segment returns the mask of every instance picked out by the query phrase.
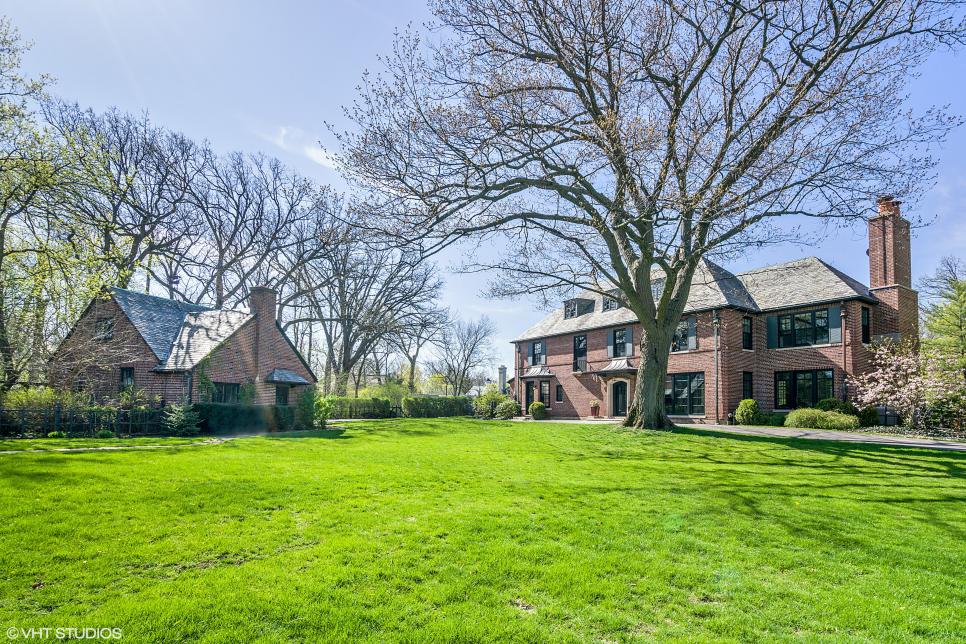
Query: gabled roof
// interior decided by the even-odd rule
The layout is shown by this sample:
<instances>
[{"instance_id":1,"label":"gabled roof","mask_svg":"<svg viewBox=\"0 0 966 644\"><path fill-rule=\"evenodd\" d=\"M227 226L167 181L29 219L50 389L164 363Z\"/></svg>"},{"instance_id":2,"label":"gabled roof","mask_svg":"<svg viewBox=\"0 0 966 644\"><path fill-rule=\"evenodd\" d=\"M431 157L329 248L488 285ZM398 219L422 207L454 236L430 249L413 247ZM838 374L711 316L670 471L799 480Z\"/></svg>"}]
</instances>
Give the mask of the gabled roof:
<instances>
[{"instance_id":1,"label":"gabled roof","mask_svg":"<svg viewBox=\"0 0 966 644\"><path fill-rule=\"evenodd\" d=\"M815 257L807 257L802 259L735 274L712 262L702 259L696 271L685 309L686 313L719 308L735 308L748 311L759 312L850 299L863 299L870 302L877 301L866 286ZM637 317L630 309L622 307L611 311L603 311L601 295L586 290L577 296L595 300L592 313L565 319L562 305L558 307L542 320L529 328L516 338L514 342L638 322Z\"/></svg>"},{"instance_id":2,"label":"gabled roof","mask_svg":"<svg viewBox=\"0 0 966 644\"><path fill-rule=\"evenodd\" d=\"M246 323L255 317L250 313L224 309L217 309L155 296L119 288L110 288L111 295L159 360L158 371L178 371L191 369Z\"/></svg>"},{"instance_id":3,"label":"gabled roof","mask_svg":"<svg viewBox=\"0 0 966 644\"><path fill-rule=\"evenodd\" d=\"M250 320L255 319L252 314L231 310L207 310L199 312L186 314L180 329L171 347L170 356L156 369L164 371L178 371L192 369L223 342L231 336Z\"/></svg>"},{"instance_id":4,"label":"gabled roof","mask_svg":"<svg viewBox=\"0 0 966 644\"><path fill-rule=\"evenodd\" d=\"M111 295L162 364L170 355L173 343L181 328L186 314L210 310L206 307L119 288L110 288Z\"/></svg>"}]
</instances>

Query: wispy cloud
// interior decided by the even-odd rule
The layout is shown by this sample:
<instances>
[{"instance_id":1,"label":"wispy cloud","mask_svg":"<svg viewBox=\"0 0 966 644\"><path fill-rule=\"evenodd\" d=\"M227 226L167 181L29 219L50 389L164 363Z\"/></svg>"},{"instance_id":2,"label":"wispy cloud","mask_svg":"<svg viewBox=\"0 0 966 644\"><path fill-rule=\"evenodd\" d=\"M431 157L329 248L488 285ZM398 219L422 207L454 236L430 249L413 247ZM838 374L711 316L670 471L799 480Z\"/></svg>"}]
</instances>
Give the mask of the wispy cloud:
<instances>
[{"instance_id":1,"label":"wispy cloud","mask_svg":"<svg viewBox=\"0 0 966 644\"><path fill-rule=\"evenodd\" d=\"M331 170L338 170L337 161L307 132L300 128L282 125L277 127L270 133L260 132L256 133L260 138L270 143L281 150L293 154L298 154L319 165Z\"/></svg>"}]
</instances>

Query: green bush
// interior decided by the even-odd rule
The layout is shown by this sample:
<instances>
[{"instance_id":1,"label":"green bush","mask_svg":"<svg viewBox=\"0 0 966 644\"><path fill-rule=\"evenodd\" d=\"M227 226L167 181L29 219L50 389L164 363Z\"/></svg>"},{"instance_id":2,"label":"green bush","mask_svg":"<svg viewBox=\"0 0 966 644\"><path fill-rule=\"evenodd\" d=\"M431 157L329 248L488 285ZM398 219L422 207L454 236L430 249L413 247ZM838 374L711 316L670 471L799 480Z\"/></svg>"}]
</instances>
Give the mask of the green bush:
<instances>
[{"instance_id":1,"label":"green bush","mask_svg":"<svg viewBox=\"0 0 966 644\"><path fill-rule=\"evenodd\" d=\"M110 430L106 429L102 429L97 431L94 438L103 439L114 438L115 436L114 432Z\"/></svg>"},{"instance_id":2,"label":"green bush","mask_svg":"<svg viewBox=\"0 0 966 644\"><path fill-rule=\"evenodd\" d=\"M392 414L391 401L383 398L362 398L340 397L329 397L332 407L331 418L389 418Z\"/></svg>"},{"instance_id":3,"label":"green bush","mask_svg":"<svg viewBox=\"0 0 966 644\"><path fill-rule=\"evenodd\" d=\"M738 424L747 425L755 425L759 424L764 420L763 415L757 402L753 399L744 399L740 401L735 412L735 419Z\"/></svg>"},{"instance_id":4,"label":"green bush","mask_svg":"<svg viewBox=\"0 0 966 644\"><path fill-rule=\"evenodd\" d=\"M495 409L494 416L499 419L508 420L516 416L520 413L520 406L516 401L509 399L499 403Z\"/></svg>"},{"instance_id":5,"label":"green bush","mask_svg":"<svg viewBox=\"0 0 966 644\"><path fill-rule=\"evenodd\" d=\"M299 430L309 430L314 429L316 422L316 391L314 387L308 387L306 390L299 394L294 412L294 420L295 428Z\"/></svg>"},{"instance_id":6,"label":"green bush","mask_svg":"<svg viewBox=\"0 0 966 644\"><path fill-rule=\"evenodd\" d=\"M482 394L476 397L473 402L474 413L478 417L486 419L491 419L495 417L497 407L502 403L510 400L509 396L499 392L495 385L489 385Z\"/></svg>"},{"instance_id":7,"label":"green bush","mask_svg":"<svg viewBox=\"0 0 966 644\"><path fill-rule=\"evenodd\" d=\"M876 407L872 406L860 410L858 415L860 427L873 427L879 425L880 420L879 417L879 413Z\"/></svg>"},{"instance_id":8,"label":"green bush","mask_svg":"<svg viewBox=\"0 0 966 644\"><path fill-rule=\"evenodd\" d=\"M452 417L468 415L472 408L469 398L462 396L447 397L443 396L426 396L422 397L410 397L402 399L402 406L403 414L408 417L421 418Z\"/></svg>"},{"instance_id":9,"label":"green bush","mask_svg":"<svg viewBox=\"0 0 966 644\"><path fill-rule=\"evenodd\" d=\"M773 413L763 415L762 425L770 426L784 426L787 415L786 413L778 412L771 412Z\"/></svg>"},{"instance_id":10,"label":"green bush","mask_svg":"<svg viewBox=\"0 0 966 644\"><path fill-rule=\"evenodd\" d=\"M411 393L406 385L394 380L390 380L381 385L370 386L365 388L358 392L358 398L368 398L389 399L391 406L400 406L402 399L411 395Z\"/></svg>"},{"instance_id":11,"label":"green bush","mask_svg":"<svg viewBox=\"0 0 966 644\"><path fill-rule=\"evenodd\" d=\"M859 412L858 408L853 403L835 398L829 398L818 401L815 408L824 411L834 411L849 415L859 416Z\"/></svg>"},{"instance_id":12,"label":"green bush","mask_svg":"<svg viewBox=\"0 0 966 644\"><path fill-rule=\"evenodd\" d=\"M317 396L315 400L315 422L318 427L322 429L326 428L328 420L331 418L334 405L330 397Z\"/></svg>"},{"instance_id":13,"label":"green bush","mask_svg":"<svg viewBox=\"0 0 966 644\"><path fill-rule=\"evenodd\" d=\"M62 438L67 438L67 433L60 431L52 431L47 434L47 438L57 439Z\"/></svg>"},{"instance_id":14,"label":"green bush","mask_svg":"<svg viewBox=\"0 0 966 644\"><path fill-rule=\"evenodd\" d=\"M813 408L803 408L794 410L788 414L785 420L785 427L836 430L852 430L859 428L859 420L857 416L845 414L835 411L824 411Z\"/></svg>"},{"instance_id":15,"label":"green bush","mask_svg":"<svg viewBox=\"0 0 966 644\"><path fill-rule=\"evenodd\" d=\"M529 415L535 420L542 420L548 417L548 413L545 404L539 401L534 401L530 406L528 410Z\"/></svg>"},{"instance_id":16,"label":"green bush","mask_svg":"<svg viewBox=\"0 0 966 644\"><path fill-rule=\"evenodd\" d=\"M40 386L38 387L24 387L11 389L3 397L1 406L5 409L11 410L30 409L47 409L55 407L59 407L64 410L78 410L91 405L92 400L89 394L64 390L56 390L48 387Z\"/></svg>"},{"instance_id":17,"label":"green bush","mask_svg":"<svg viewBox=\"0 0 966 644\"><path fill-rule=\"evenodd\" d=\"M200 416L198 412L185 405L174 404L166 408L162 420L162 428L165 433L176 436L193 436L199 433Z\"/></svg>"},{"instance_id":18,"label":"green bush","mask_svg":"<svg viewBox=\"0 0 966 644\"><path fill-rule=\"evenodd\" d=\"M215 434L224 433L247 433L289 431L296 428L296 408L292 406L246 405L204 402L195 404L192 409L198 413L202 432Z\"/></svg>"}]
</instances>

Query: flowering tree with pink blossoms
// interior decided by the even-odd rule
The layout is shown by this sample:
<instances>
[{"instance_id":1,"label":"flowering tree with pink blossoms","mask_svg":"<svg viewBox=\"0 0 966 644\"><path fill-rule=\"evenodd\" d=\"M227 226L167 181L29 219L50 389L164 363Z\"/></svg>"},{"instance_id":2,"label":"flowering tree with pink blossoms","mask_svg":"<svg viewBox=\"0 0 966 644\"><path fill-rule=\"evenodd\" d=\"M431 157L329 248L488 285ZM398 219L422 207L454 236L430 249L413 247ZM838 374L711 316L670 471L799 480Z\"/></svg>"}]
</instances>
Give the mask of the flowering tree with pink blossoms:
<instances>
[{"instance_id":1,"label":"flowering tree with pink blossoms","mask_svg":"<svg viewBox=\"0 0 966 644\"><path fill-rule=\"evenodd\" d=\"M850 378L850 383L855 389L857 403L861 406L887 406L897 411L905 425L921 429L928 423L928 411L931 404L944 399L962 389L962 382L953 366L937 352L916 346L909 342L896 343L888 342L874 347L873 369L867 373Z\"/></svg>"}]
</instances>

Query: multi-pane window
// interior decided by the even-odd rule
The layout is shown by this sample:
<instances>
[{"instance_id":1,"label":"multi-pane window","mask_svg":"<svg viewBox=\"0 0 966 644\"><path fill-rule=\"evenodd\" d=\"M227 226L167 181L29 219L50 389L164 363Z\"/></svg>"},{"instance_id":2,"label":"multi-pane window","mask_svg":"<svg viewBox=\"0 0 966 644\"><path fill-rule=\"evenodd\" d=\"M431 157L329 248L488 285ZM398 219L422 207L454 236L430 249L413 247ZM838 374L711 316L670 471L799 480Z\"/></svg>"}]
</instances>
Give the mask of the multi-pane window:
<instances>
[{"instance_id":1,"label":"multi-pane window","mask_svg":"<svg viewBox=\"0 0 966 644\"><path fill-rule=\"evenodd\" d=\"M753 376L753 372L744 371L746 372L742 372L742 399L754 399Z\"/></svg>"},{"instance_id":2,"label":"multi-pane window","mask_svg":"<svg viewBox=\"0 0 966 644\"><path fill-rule=\"evenodd\" d=\"M112 339L115 326L115 318L102 318L95 321L94 340L104 341Z\"/></svg>"},{"instance_id":3,"label":"multi-pane window","mask_svg":"<svg viewBox=\"0 0 966 644\"><path fill-rule=\"evenodd\" d=\"M120 390L122 391L133 388L135 383L134 376L134 368L128 367L120 368Z\"/></svg>"},{"instance_id":4,"label":"multi-pane window","mask_svg":"<svg viewBox=\"0 0 966 644\"><path fill-rule=\"evenodd\" d=\"M704 392L704 373L699 371L694 373L668 374L666 378L665 399L665 412L670 415L701 415L705 413Z\"/></svg>"},{"instance_id":5,"label":"multi-pane window","mask_svg":"<svg viewBox=\"0 0 966 644\"><path fill-rule=\"evenodd\" d=\"M811 407L821 400L834 397L833 371L831 369L820 370L787 371L775 373L775 396L774 405L776 409L787 409L801 407Z\"/></svg>"},{"instance_id":6,"label":"multi-pane window","mask_svg":"<svg viewBox=\"0 0 966 644\"><path fill-rule=\"evenodd\" d=\"M224 403L237 404L239 401L240 385L237 383L231 383L213 382L212 401L218 403Z\"/></svg>"},{"instance_id":7,"label":"multi-pane window","mask_svg":"<svg viewBox=\"0 0 966 644\"><path fill-rule=\"evenodd\" d=\"M585 371L587 366L587 339L586 335L575 335L573 341L573 371L578 372Z\"/></svg>"},{"instance_id":8,"label":"multi-pane window","mask_svg":"<svg viewBox=\"0 0 966 644\"><path fill-rule=\"evenodd\" d=\"M564 307L564 318L570 318L577 317L578 313L578 304L577 300L570 300L565 302Z\"/></svg>"},{"instance_id":9,"label":"multi-pane window","mask_svg":"<svg viewBox=\"0 0 966 644\"><path fill-rule=\"evenodd\" d=\"M613 357L624 357L627 353L627 343L626 339L627 335L627 328L622 328L613 330Z\"/></svg>"},{"instance_id":10,"label":"multi-pane window","mask_svg":"<svg viewBox=\"0 0 966 644\"><path fill-rule=\"evenodd\" d=\"M871 330L870 309L867 307L861 307L861 341L863 344L867 344L871 342Z\"/></svg>"},{"instance_id":11,"label":"multi-pane window","mask_svg":"<svg viewBox=\"0 0 966 644\"><path fill-rule=\"evenodd\" d=\"M829 312L827 308L818 310L778 316L778 346L783 348L809 346L819 344L828 344L830 340L829 329Z\"/></svg>"},{"instance_id":12,"label":"multi-pane window","mask_svg":"<svg viewBox=\"0 0 966 644\"><path fill-rule=\"evenodd\" d=\"M550 405L550 381L540 381L540 401L546 406Z\"/></svg>"},{"instance_id":13,"label":"multi-pane window","mask_svg":"<svg viewBox=\"0 0 966 644\"><path fill-rule=\"evenodd\" d=\"M544 341L535 341L531 343L531 365L536 365L545 364L546 360L546 349Z\"/></svg>"},{"instance_id":14,"label":"multi-pane window","mask_svg":"<svg viewBox=\"0 0 966 644\"><path fill-rule=\"evenodd\" d=\"M689 324L687 318L678 324L672 337L671 352L685 351L689 348L688 340Z\"/></svg>"},{"instance_id":15,"label":"multi-pane window","mask_svg":"<svg viewBox=\"0 0 966 644\"><path fill-rule=\"evenodd\" d=\"M564 398L563 387L561 384L557 384L555 390L555 402L562 403Z\"/></svg>"},{"instance_id":16,"label":"multi-pane window","mask_svg":"<svg viewBox=\"0 0 966 644\"><path fill-rule=\"evenodd\" d=\"M749 350L753 349L753 320L749 317L744 317L742 320L742 348Z\"/></svg>"},{"instance_id":17,"label":"multi-pane window","mask_svg":"<svg viewBox=\"0 0 966 644\"><path fill-rule=\"evenodd\" d=\"M608 297L603 297L602 310L605 311L611 311L620 308L620 302L616 299Z\"/></svg>"}]
</instances>

